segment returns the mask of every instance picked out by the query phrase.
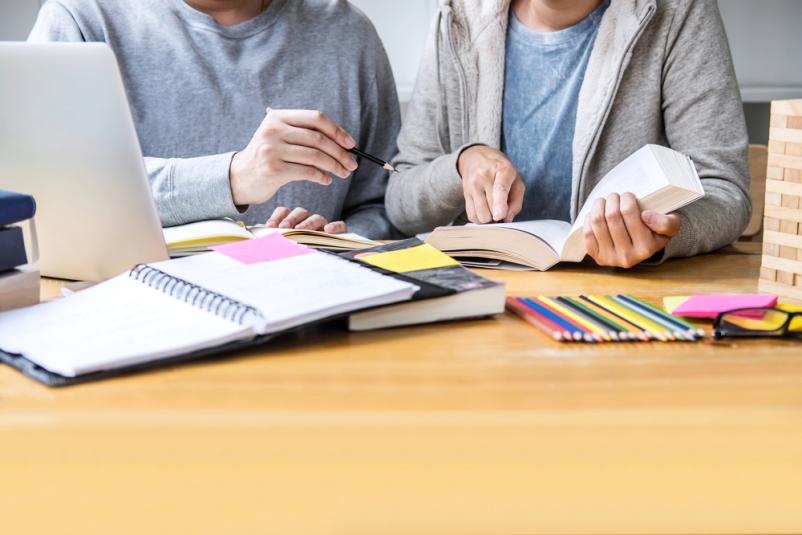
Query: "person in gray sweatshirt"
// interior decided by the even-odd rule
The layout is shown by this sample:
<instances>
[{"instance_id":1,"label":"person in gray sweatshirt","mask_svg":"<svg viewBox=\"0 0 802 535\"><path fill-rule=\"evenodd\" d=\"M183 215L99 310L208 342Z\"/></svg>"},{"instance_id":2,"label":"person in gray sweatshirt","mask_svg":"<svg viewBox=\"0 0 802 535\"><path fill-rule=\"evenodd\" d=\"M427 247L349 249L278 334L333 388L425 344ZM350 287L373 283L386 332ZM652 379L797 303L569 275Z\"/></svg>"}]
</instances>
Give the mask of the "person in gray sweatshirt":
<instances>
[{"instance_id":1,"label":"person in gray sweatshirt","mask_svg":"<svg viewBox=\"0 0 802 535\"><path fill-rule=\"evenodd\" d=\"M157 206L165 227L209 218L232 217L246 222L340 232L347 229L372 238L386 238L393 232L383 205L388 173L370 162L357 162L348 150L356 145L367 152L389 160L395 153L401 115L391 69L380 39L366 16L344 0L48 0L43 6L28 40L33 41L105 41L115 52L123 77Z\"/></svg>"},{"instance_id":2,"label":"person in gray sweatshirt","mask_svg":"<svg viewBox=\"0 0 802 535\"><path fill-rule=\"evenodd\" d=\"M393 163L400 172L390 178L386 199L389 218L400 231L410 234L427 232L440 225L547 218L573 220L593 187L610 169L646 143L664 145L692 156L707 196L671 215L640 211L634 195L622 191L596 203L585 225L585 250L598 264L622 267L710 251L735 241L747 224L751 213L747 159L748 142L742 106L725 32L715 0L444 0L436 17L398 144L399 152Z\"/></svg>"}]
</instances>

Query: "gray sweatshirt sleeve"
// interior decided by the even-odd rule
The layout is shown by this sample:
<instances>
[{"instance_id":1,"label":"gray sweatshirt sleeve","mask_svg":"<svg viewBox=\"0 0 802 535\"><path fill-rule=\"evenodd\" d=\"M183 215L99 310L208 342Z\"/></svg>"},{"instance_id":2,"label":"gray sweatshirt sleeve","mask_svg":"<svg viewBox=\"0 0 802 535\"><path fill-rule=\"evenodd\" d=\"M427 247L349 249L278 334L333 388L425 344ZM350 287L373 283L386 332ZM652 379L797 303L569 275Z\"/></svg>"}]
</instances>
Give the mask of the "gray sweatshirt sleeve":
<instances>
[{"instance_id":1,"label":"gray sweatshirt sleeve","mask_svg":"<svg viewBox=\"0 0 802 535\"><path fill-rule=\"evenodd\" d=\"M439 17L436 17L428 38L418 75L413 96L406 114L398 142L399 153L393 163L399 172L390 177L386 198L387 211L391 221L400 231L408 235L431 231L435 227L449 224L459 217L465 210L462 182L457 169L457 160L464 147L452 147L447 130L450 121L446 114L445 101L446 89L439 87L441 83L455 83L458 77L456 72L438 73L438 55L447 53L447 47L441 46L438 29ZM458 90L451 94L460 94Z\"/></svg>"},{"instance_id":2,"label":"gray sweatshirt sleeve","mask_svg":"<svg viewBox=\"0 0 802 535\"><path fill-rule=\"evenodd\" d=\"M361 131L358 138L359 148L388 162L396 153L396 141L401 123L399 103L394 80L388 58L382 48L380 53L376 53L375 77L363 96ZM384 201L388 178L388 172L377 165L363 160L353 175L343 209L343 219L351 231L372 239L387 239L396 237L394 230L387 216ZM383 47L376 36L376 47Z\"/></svg>"},{"instance_id":3,"label":"gray sweatshirt sleeve","mask_svg":"<svg viewBox=\"0 0 802 535\"><path fill-rule=\"evenodd\" d=\"M663 77L663 103L666 135L670 146L674 149L690 155L696 166L706 194L704 198L679 211L682 222L681 232L666 247L664 258L688 256L711 251L736 241L748 223L751 213L747 159L748 139L740 96L724 27L715 0L696 1L687 0L677 6L669 37Z\"/></svg>"},{"instance_id":4,"label":"gray sweatshirt sleeve","mask_svg":"<svg viewBox=\"0 0 802 535\"><path fill-rule=\"evenodd\" d=\"M233 153L186 159L172 159L145 157L145 162L154 198L164 227L199 220L237 215L238 211L233 202L229 181L229 168ZM28 39L29 42L79 42L90 41L72 15L62 4L51 0L43 5Z\"/></svg>"}]
</instances>

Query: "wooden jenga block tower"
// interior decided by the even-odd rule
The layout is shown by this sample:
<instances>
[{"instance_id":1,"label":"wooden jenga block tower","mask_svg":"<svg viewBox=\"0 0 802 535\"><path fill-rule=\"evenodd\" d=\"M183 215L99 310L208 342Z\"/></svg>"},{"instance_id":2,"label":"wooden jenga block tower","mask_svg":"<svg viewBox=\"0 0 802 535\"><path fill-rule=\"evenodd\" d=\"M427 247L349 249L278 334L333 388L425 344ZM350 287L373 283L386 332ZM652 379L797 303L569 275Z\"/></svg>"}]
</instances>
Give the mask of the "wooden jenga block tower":
<instances>
[{"instance_id":1,"label":"wooden jenga block tower","mask_svg":"<svg viewBox=\"0 0 802 535\"><path fill-rule=\"evenodd\" d=\"M779 295L787 302L802 303L802 100L776 101L772 103L765 203L764 240L762 263L759 286L760 290Z\"/></svg>"}]
</instances>

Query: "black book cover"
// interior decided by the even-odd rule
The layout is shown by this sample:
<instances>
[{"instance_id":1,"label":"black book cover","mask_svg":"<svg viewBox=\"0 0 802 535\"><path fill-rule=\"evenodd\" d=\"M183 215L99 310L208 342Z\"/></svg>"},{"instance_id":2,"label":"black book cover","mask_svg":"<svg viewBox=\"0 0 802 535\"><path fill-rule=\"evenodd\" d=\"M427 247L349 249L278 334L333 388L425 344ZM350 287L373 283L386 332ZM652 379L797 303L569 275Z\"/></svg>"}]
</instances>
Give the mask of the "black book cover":
<instances>
[{"instance_id":1,"label":"black book cover","mask_svg":"<svg viewBox=\"0 0 802 535\"><path fill-rule=\"evenodd\" d=\"M413 300L437 297L495 286L500 284L475 274L461 265L408 272L401 274L385 270L365 263L360 264L364 266L379 272L420 286L421 290L413 296ZM368 253L386 252L404 249L422 245L422 241L416 238L408 239L361 250L338 253L341 257L358 262L359 256Z\"/></svg>"}]
</instances>

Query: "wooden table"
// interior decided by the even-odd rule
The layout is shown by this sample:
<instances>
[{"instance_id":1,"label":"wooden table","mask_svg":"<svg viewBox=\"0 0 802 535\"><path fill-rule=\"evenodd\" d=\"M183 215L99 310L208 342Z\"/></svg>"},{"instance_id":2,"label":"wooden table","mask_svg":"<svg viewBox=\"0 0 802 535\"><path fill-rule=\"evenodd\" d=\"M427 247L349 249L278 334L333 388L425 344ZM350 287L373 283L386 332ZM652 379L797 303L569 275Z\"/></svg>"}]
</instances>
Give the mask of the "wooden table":
<instances>
[{"instance_id":1,"label":"wooden table","mask_svg":"<svg viewBox=\"0 0 802 535\"><path fill-rule=\"evenodd\" d=\"M614 533L802 532L802 346L793 343L758 341L715 344L559 345L509 314L495 319L357 334L328 330L287 338L268 347L218 360L59 390L45 388L11 370L0 367L0 530L4 533L67 533L504 534L603 532ZM552 294L625 291L655 301L664 294L755 290L760 257L730 252L625 272L582 267L556 269L547 273L486 273L507 282L509 293Z\"/></svg>"}]
</instances>

